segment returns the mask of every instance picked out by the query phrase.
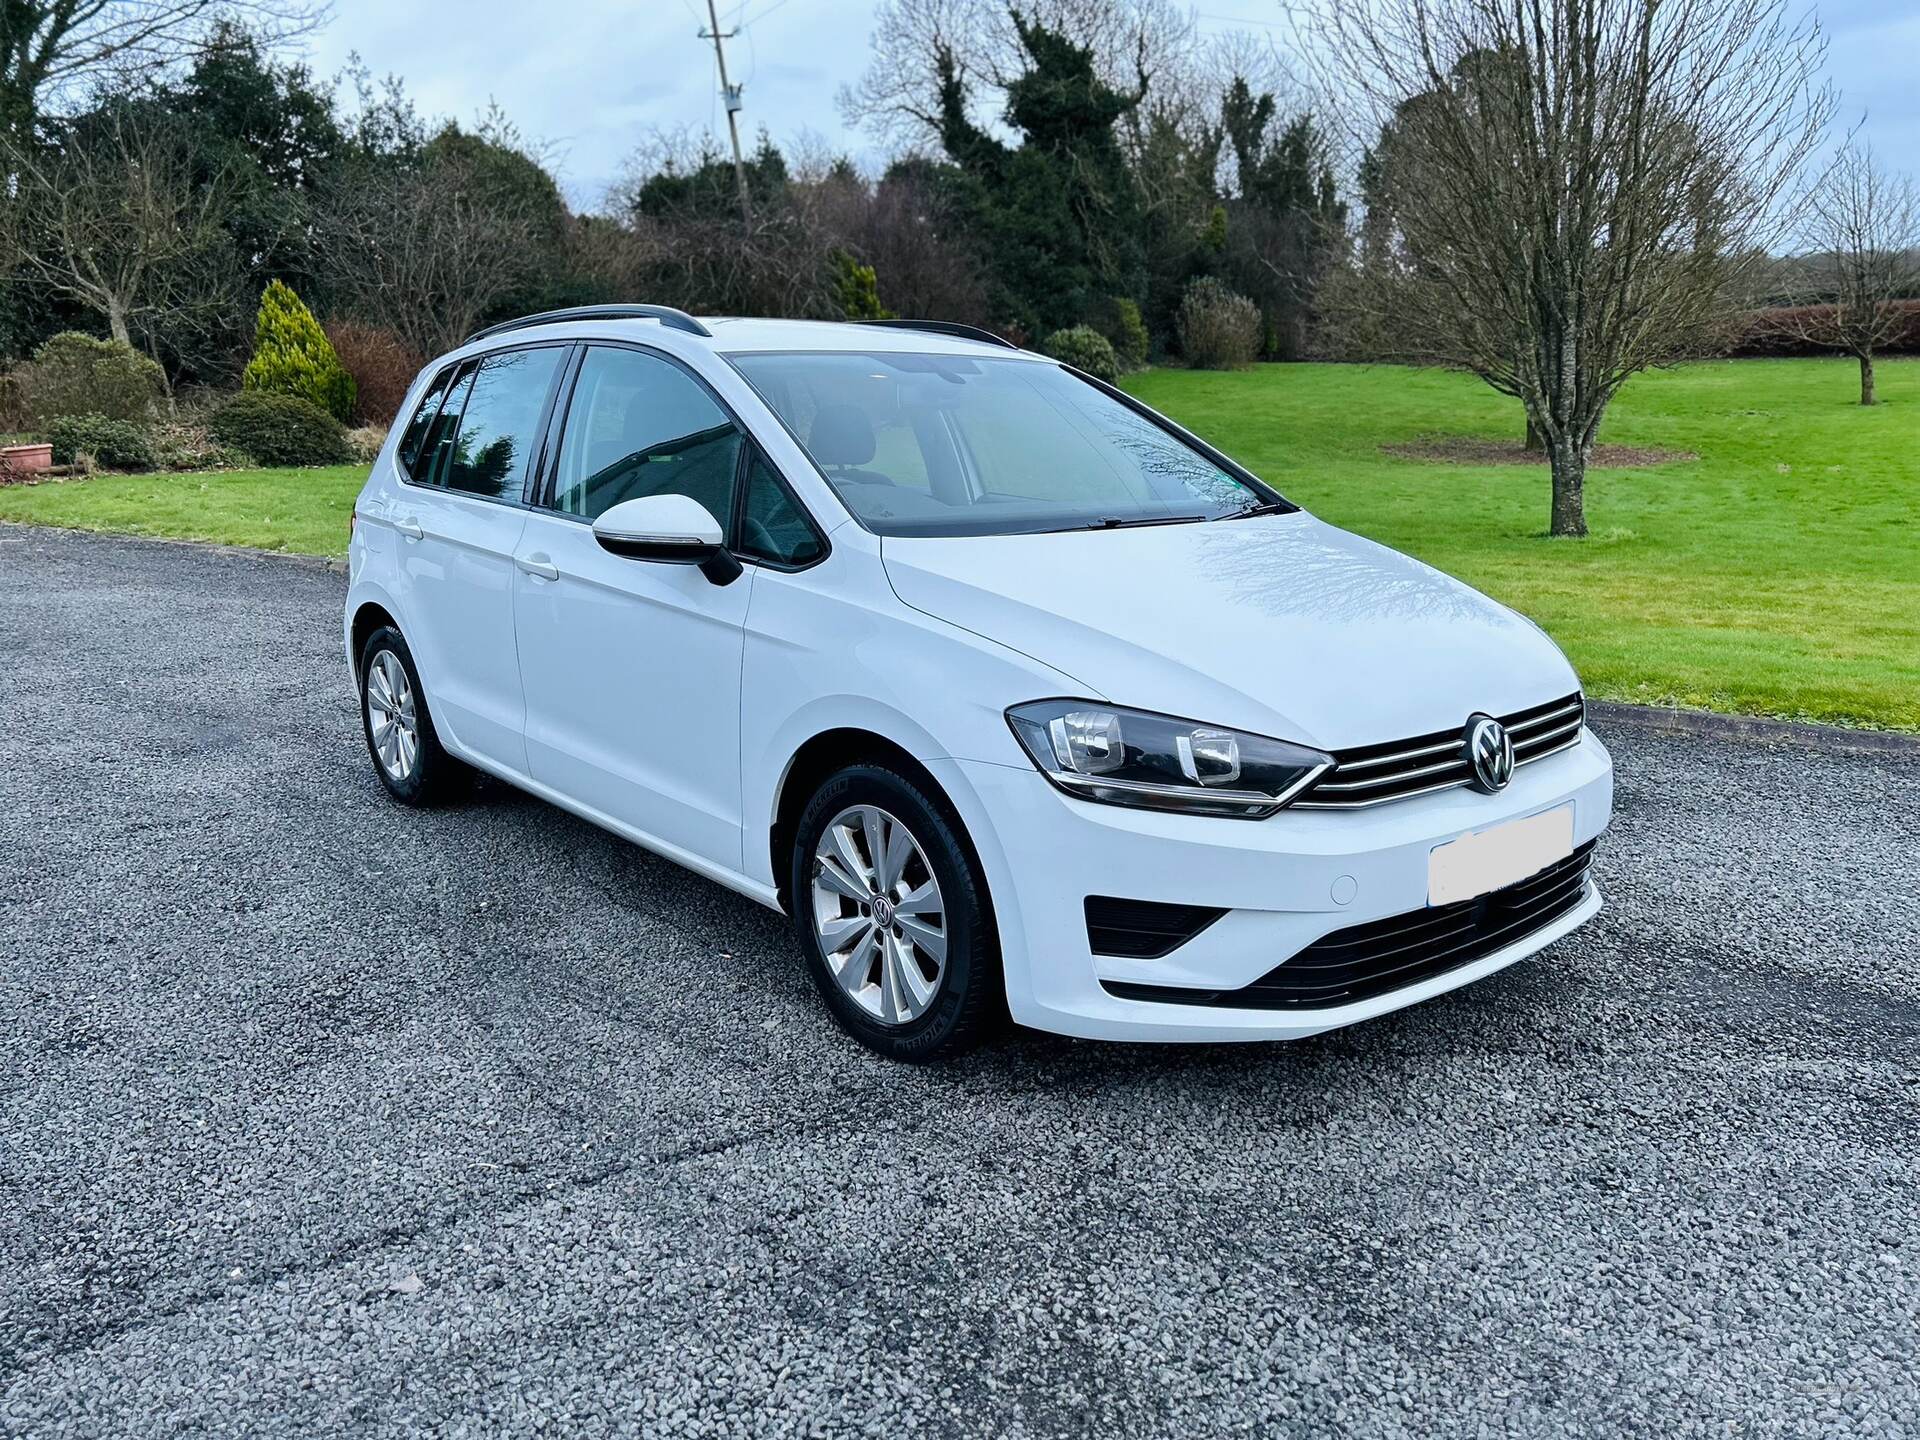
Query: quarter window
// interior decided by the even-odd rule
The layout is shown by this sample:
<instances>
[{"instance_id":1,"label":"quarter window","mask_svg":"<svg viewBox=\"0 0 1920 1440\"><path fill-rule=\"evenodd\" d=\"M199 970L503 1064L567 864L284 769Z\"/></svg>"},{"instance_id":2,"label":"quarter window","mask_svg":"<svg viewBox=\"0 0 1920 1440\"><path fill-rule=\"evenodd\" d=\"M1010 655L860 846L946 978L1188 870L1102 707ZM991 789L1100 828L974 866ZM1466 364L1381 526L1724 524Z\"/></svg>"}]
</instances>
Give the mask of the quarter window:
<instances>
[{"instance_id":1,"label":"quarter window","mask_svg":"<svg viewBox=\"0 0 1920 1440\"><path fill-rule=\"evenodd\" d=\"M800 505L792 498L765 460L756 453L750 460L739 553L780 565L806 565L819 558L825 547Z\"/></svg>"},{"instance_id":2,"label":"quarter window","mask_svg":"<svg viewBox=\"0 0 1920 1440\"><path fill-rule=\"evenodd\" d=\"M428 434L438 414L450 380L454 372L453 367L446 367L433 379L402 436L397 452L400 464L411 475L419 476L416 464L427 441Z\"/></svg>"},{"instance_id":3,"label":"quarter window","mask_svg":"<svg viewBox=\"0 0 1920 1440\"><path fill-rule=\"evenodd\" d=\"M490 499L518 499L551 385L566 352L563 347L546 346L487 356L474 374L459 424L458 437L435 481L450 489Z\"/></svg>"},{"instance_id":4,"label":"quarter window","mask_svg":"<svg viewBox=\"0 0 1920 1440\"><path fill-rule=\"evenodd\" d=\"M412 473L417 482L424 485L444 485L450 458L453 453L463 411L473 383L475 368L470 361L461 369L449 388L445 401L427 428L426 437Z\"/></svg>"},{"instance_id":5,"label":"quarter window","mask_svg":"<svg viewBox=\"0 0 1920 1440\"><path fill-rule=\"evenodd\" d=\"M673 363L635 350L593 346L584 357L570 403L559 458L553 506L561 512L590 520L622 501L661 494L684 494L701 503L725 529L731 516L742 438L727 414L697 382Z\"/></svg>"}]
</instances>

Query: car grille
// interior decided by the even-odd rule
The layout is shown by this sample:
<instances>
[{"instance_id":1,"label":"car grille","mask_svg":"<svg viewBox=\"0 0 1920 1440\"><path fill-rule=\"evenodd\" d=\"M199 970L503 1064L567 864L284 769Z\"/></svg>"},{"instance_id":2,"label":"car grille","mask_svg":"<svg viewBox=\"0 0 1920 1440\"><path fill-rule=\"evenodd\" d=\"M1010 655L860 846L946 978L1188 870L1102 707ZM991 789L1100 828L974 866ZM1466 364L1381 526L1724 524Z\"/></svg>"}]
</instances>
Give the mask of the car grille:
<instances>
[{"instance_id":1,"label":"car grille","mask_svg":"<svg viewBox=\"0 0 1920 1440\"><path fill-rule=\"evenodd\" d=\"M1321 938L1246 987L1228 992L1106 981L1103 988L1120 998L1220 1007L1263 1009L1320 1009L1354 1003L1396 990L1478 960L1543 928L1576 908L1584 895L1594 842L1589 841L1567 857L1528 879L1473 900L1432 907L1342 929Z\"/></svg>"},{"instance_id":2,"label":"car grille","mask_svg":"<svg viewBox=\"0 0 1920 1440\"><path fill-rule=\"evenodd\" d=\"M1349 809L1368 806L1463 785L1472 778L1463 729L1439 732L1415 738L1334 752L1335 765L1301 797L1293 801L1293 808ZM1537 760L1577 744L1584 721L1584 696L1576 694L1499 718L1512 738L1516 766Z\"/></svg>"}]
</instances>

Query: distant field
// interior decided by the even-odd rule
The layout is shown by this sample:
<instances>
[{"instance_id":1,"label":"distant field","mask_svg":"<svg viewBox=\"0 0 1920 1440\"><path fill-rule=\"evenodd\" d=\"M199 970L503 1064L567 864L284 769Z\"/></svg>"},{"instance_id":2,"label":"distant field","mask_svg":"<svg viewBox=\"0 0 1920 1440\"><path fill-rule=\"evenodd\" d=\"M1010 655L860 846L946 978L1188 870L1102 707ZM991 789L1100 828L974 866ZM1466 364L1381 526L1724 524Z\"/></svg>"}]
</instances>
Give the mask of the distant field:
<instances>
[{"instance_id":1,"label":"distant field","mask_svg":"<svg viewBox=\"0 0 1920 1440\"><path fill-rule=\"evenodd\" d=\"M1234 374L1160 370L1129 378L1126 388L1206 437L1326 519L1428 560L1530 615L1564 645L1594 696L1920 730L1920 360L1881 362L1881 406L1858 407L1857 369L1842 360L1708 362L1633 380L1608 416L1602 444L1697 452L1699 460L1589 472L1587 541L1547 540L1549 490L1545 466L1474 466L1395 459L1380 447L1435 436L1515 438L1521 425L1518 408L1466 376L1393 367L1265 366Z\"/></svg>"},{"instance_id":2,"label":"distant field","mask_svg":"<svg viewBox=\"0 0 1920 1440\"><path fill-rule=\"evenodd\" d=\"M1589 473L1587 541L1547 540L1548 486L1545 467L1440 463L1396 458L1381 448L1439 437L1513 439L1520 427L1519 410L1468 377L1392 367L1264 366L1236 374L1159 370L1129 378L1128 388L1221 446L1325 518L1417 555L1530 614L1565 646L1594 696L1920 730L1920 360L1882 362L1880 407L1860 409L1855 369L1845 361L1714 362L1636 379L1608 417L1603 444L1697 453L1699 459ZM345 553L348 515L366 469L349 468L123 477L0 489L0 518L331 555Z\"/></svg>"}]
</instances>

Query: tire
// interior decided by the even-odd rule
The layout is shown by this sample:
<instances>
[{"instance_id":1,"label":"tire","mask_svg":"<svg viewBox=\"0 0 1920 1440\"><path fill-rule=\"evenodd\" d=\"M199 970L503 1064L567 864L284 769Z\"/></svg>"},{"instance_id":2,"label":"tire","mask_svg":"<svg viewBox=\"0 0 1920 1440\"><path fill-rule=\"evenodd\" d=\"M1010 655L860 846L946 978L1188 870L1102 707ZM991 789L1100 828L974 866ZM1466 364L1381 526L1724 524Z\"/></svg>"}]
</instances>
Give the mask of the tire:
<instances>
[{"instance_id":1,"label":"tire","mask_svg":"<svg viewBox=\"0 0 1920 1440\"><path fill-rule=\"evenodd\" d=\"M442 804L466 791L472 771L445 751L438 739L414 660L403 636L392 626L383 626L370 634L359 656L360 708L368 752L379 778L393 799L412 807ZM392 724L380 723L396 712L411 719L412 744L398 743Z\"/></svg>"},{"instance_id":2,"label":"tire","mask_svg":"<svg viewBox=\"0 0 1920 1440\"><path fill-rule=\"evenodd\" d=\"M788 864L793 920L814 984L838 1023L861 1043L893 1059L922 1063L944 1059L971 1047L997 1027L1006 1010L995 925L985 885L955 816L920 783L882 765L860 763L825 780L800 815ZM867 815L879 816L881 867L874 866ZM895 848L893 826L904 831L913 853ZM889 885L887 864L897 856L900 868Z\"/></svg>"}]
</instances>

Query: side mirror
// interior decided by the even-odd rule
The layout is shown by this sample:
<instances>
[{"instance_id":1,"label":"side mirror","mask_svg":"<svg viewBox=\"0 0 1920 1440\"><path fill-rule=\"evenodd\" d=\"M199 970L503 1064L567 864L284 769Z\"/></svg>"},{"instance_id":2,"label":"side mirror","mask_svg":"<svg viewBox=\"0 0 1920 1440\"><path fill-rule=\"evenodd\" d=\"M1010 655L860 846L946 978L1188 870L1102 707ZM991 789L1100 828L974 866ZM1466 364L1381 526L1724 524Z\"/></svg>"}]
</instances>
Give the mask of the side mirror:
<instances>
[{"instance_id":1,"label":"side mirror","mask_svg":"<svg viewBox=\"0 0 1920 1440\"><path fill-rule=\"evenodd\" d=\"M610 553L632 559L666 563L698 565L709 580L718 585L728 585L743 572L739 561L725 548L724 534L718 521L700 503L685 495L663 494L624 501L609 508L592 522L596 541Z\"/></svg>"}]
</instances>

